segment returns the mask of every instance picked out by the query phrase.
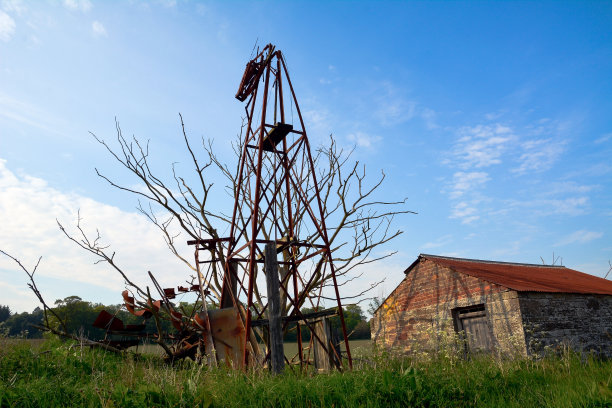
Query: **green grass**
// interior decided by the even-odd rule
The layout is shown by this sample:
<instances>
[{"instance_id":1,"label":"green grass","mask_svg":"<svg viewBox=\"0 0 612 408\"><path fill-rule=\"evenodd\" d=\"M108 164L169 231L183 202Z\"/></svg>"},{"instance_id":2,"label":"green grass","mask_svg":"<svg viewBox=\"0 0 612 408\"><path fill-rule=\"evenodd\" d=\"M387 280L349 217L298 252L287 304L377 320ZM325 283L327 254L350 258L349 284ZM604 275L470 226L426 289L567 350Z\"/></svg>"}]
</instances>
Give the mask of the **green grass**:
<instances>
[{"instance_id":1,"label":"green grass","mask_svg":"<svg viewBox=\"0 0 612 408\"><path fill-rule=\"evenodd\" d=\"M294 407L298 406L331 407L354 406L375 407L412 406L473 407L612 407L612 363L570 353L535 361L525 359L507 360L483 357L466 360L435 358L418 362L393 356L388 353L361 348L354 371L321 374L303 373L289 369L281 376L272 376L262 371L235 372L222 369L209 369L188 362L172 367L163 364L158 356L150 354L141 357L117 355L50 340L34 348L27 342L6 342L0 338L0 407L102 406L107 407L190 407L200 406L221 407Z\"/></svg>"},{"instance_id":2,"label":"green grass","mask_svg":"<svg viewBox=\"0 0 612 408\"><path fill-rule=\"evenodd\" d=\"M350 340L349 343L352 353L362 349L371 349L371 340ZM284 344L285 356L290 359L297 355L298 347L297 342L285 342ZM308 342L304 342L304 347L308 347ZM343 351L345 348L343 344L342 343L341 348Z\"/></svg>"}]
</instances>

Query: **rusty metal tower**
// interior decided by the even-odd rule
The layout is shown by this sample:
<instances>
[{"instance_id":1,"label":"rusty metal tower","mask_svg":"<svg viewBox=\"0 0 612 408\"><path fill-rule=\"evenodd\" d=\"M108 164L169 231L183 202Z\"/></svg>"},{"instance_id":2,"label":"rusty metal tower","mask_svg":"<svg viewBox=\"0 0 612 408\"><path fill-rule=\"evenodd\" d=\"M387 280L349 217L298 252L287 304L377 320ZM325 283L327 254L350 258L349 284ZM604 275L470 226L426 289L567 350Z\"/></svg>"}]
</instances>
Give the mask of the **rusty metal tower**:
<instances>
[{"instance_id":1,"label":"rusty metal tower","mask_svg":"<svg viewBox=\"0 0 612 408\"><path fill-rule=\"evenodd\" d=\"M264 246L271 243L276 246L279 270L282 322L284 331L290 327L297 331L298 352L295 360L301 365L307 364L311 350L323 350L331 356L332 366L343 367L342 353L314 327L313 318L332 314L322 310L322 300L332 300L334 304L333 313L338 315L341 323L343 340L348 366L353 367L342 307L325 220L326 211L317 182L317 172L303 119L283 54L269 43L247 63L236 97L240 102L245 102L246 124L234 194L235 199L225 259L221 307L234 307L242 311L245 332L242 364L248 364L250 355L266 339L258 339L264 331L256 329L266 322L268 302L261 283L264 278ZM311 339L308 345L302 343L302 330L305 326L310 329ZM310 308L309 313L302 313L303 308Z\"/></svg>"}]
</instances>

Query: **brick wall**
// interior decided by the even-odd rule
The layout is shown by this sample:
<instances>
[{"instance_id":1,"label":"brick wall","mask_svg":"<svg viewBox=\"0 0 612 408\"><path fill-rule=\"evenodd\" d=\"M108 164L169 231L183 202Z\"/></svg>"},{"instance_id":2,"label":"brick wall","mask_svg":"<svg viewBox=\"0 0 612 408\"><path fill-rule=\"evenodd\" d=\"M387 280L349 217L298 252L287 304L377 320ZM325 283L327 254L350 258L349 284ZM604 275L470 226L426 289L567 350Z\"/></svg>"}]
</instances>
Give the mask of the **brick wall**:
<instances>
[{"instance_id":1,"label":"brick wall","mask_svg":"<svg viewBox=\"0 0 612 408\"><path fill-rule=\"evenodd\" d=\"M518 298L524 324L527 345L529 353L541 353L546 347L554 350L566 344L576 351L592 351L612 358L612 295L596 295L553 293L521 292Z\"/></svg>"},{"instance_id":2,"label":"brick wall","mask_svg":"<svg viewBox=\"0 0 612 408\"><path fill-rule=\"evenodd\" d=\"M426 259L421 259L400 284L390 295L376 313L371 322L372 337L378 345L398 348L406 351L410 350L435 347L448 334L454 333L452 312L454 308L481 304L485 304L489 326L491 330L495 347L502 351L526 353L525 342L517 292L464 274L460 274Z\"/></svg>"}]
</instances>

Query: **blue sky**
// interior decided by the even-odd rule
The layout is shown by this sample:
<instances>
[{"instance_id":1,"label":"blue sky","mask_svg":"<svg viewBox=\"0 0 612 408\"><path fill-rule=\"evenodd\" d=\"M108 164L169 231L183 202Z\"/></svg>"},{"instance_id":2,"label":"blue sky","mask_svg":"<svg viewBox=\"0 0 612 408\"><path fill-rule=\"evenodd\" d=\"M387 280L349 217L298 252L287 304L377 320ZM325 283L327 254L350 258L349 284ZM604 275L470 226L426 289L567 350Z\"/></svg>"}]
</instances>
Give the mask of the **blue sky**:
<instances>
[{"instance_id":1,"label":"blue sky","mask_svg":"<svg viewBox=\"0 0 612 408\"><path fill-rule=\"evenodd\" d=\"M404 235L382 250L398 250L397 256L365 271L364 277L349 290L356 290L379 277L388 277L381 292L387 295L402 278L404 269L421 253L529 263L551 262L553 251L569 267L603 277L612 258L612 2L195 2L104 2L76 1L26 2L2 0L0 6L0 247L31 265L41 254L40 285L51 300L77 294L88 300L119 304L122 281L103 265L97 265L60 234L54 219L72 226L79 208L88 232L98 227L129 273L144 281L147 269L174 285L188 272L166 252L161 236L135 211L136 199L111 188L95 175L94 167L129 186L134 183L88 133L113 140L116 117L125 134L150 140L154 170L168 177L172 161L188 175L188 163L180 138L179 111L191 136L213 138L218 155L229 164L237 161L229 144L239 130L244 106L233 97L254 44L275 43L285 54L312 144L321 144L332 134L343 147L357 146L354 155L374 177L382 168L388 176L379 196L388 200L408 197L407 208L419 213L395 220ZM0 259L1 302L17 311L30 310L37 304L26 288L25 277L7 259ZM221 209L232 203L221 193L211 203Z\"/></svg>"}]
</instances>

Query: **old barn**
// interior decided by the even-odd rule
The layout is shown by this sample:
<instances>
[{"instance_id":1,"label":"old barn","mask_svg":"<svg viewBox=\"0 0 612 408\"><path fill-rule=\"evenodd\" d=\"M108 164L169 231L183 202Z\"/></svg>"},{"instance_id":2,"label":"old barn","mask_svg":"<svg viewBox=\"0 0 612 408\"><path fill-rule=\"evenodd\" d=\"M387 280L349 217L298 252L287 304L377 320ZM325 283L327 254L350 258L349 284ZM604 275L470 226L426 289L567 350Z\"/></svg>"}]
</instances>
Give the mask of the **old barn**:
<instances>
[{"instance_id":1,"label":"old barn","mask_svg":"<svg viewBox=\"0 0 612 408\"><path fill-rule=\"evenodd\" d=\"M600 278L561 266L536 265L464 259L422 254L405 271L405 278L377 309L371 323L372 338L379 345L407 350L435 345L435 339L448 338L448 334L465 333L466 348L471 351L487 351L516 352L525 355L540 351L545 347L571 346L574 350L589 351L612 357L612 281Z\"/></svg>"}]
</instances>

